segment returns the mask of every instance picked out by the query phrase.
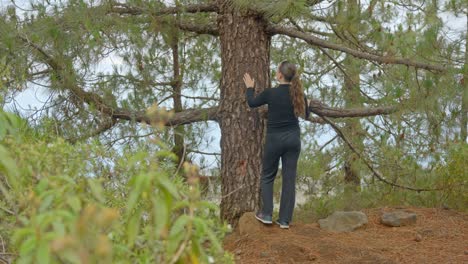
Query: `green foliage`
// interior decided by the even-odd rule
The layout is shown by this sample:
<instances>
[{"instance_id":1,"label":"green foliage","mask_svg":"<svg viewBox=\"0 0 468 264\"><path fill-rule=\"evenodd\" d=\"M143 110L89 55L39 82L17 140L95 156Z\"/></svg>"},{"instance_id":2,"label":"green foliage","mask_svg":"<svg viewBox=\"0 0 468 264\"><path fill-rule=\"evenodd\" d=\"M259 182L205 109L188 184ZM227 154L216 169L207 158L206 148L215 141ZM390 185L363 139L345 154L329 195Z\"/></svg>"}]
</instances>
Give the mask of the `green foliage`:
<instances>
[{"instance_id":1,"label":"green foliage","mask_svg":"<svg viewBox=\"0 0 468 264\"><path fill-rule=\"evenodd\" d=\"M24 121L13 115L0 112L0 120L4 121L0 133L0 193L5 199L0 199L0 235L6 239L9 250L17 255L16 263L208 263L211 259L217 263L229 262L231 258L221 247L220 240L228 229L219 219L219 208L211 203L201 200L196 177L196 168L185 164L184 171L188 178L188 183L184 183L179 176L173 176L175 167L164 163L164 158L172 154L150 153L140 151L128 152L120 156L115 153L109 154L99 143L71 145L59 138L46 141L37 139L32 130L19 131Z\"/></svg>"},{"instance_id":2,"label":"green foliage","mask_svg":"<svg viewBox=\"0 0 468 264\"><path fill-rule=\"evenodd\" d=\"M261 13L267 17L275 20L279 20L283 18L292 18L307 14L308 1L304 0L286 0L282 1L268 0L255 1L241 0L232 0L231 2L234 7L240 10L245 11L251 9Z\"/></svg>"},{"instance_id":3,"label":"green foliage","mask_svg":"<svg viewBox=\"0 0 468 264\"><path fill-rule=\"evenodd\" d=\"M327 189L330 183L325 181L318 182L322 189L313 193L305 204L300 206L296 214L298 218L307 221L314 221L325 217L337 210L358 210L364 208L370 208L388 206L443 207L466 212L468 201L467 189L468 179L468 167L465 162L468 158L468 143L453 143L447 147L447 154L443 155L439 160L435 161L431 167L427 169L420 168L415 161L403 156L397 162L399 166L392 166L388 169L380 168L384 175L394 175L397 179L390 179L400 184L408 186L419 186L436 189L432 191L418 192L394 187L376 180L372 183L362 187L360 191L356 192L339 182L339 178L335 177L335 187L331 190Z\"/></svg>"},{"instance_id":4,"label":"green foliage","mask_svg":"<svg viewBox=\"0 0 468 264\"><path fill-rule=\"evenodd\" d=\"M110 244L109 261L151 262L170 261L182 245L190 245L181 257L194 262L191 252L203 260L220 251L215 242L202 243L202 237L221 236L222 229L209 205L200 201L198 194L174 174L174 156L164 143L142 140L142 134L172 138L171 131L159 133L133 122L120 121L109 134L103 133L94 141L73 146L56 137L79 138L109 120L93 103L86 104L71 91L62 78L95 95L112 108L121 108L131 113L141 113L152 104L174 108L173 97L182 96L183 109L215 106L219 102L221 73L219 40L212 36L187 32L174 26L175 21L195 26L216 25L216 15L210 12L155 15L151 13L168 6L167 1L126 0L126 5L141 10L141 15L118 15L111 12L109 2L72 0L36 2L21 16L15 7L0 12L0 98L39 83L55 95L48 104L52 111L42 111L40 125L32 131L21 132L14 116L0 116L0 136L0 170L1 214L22 215L21 227L10 215L1 232L11 238L11 230L34 227L53 238L37 237L27 243L20 235L11 247L15 252L21 247L28 252L23 258L71 259L77 256L66 256L45 247L46 242L65 252L85 252L92 257L97 257L93 243ZM359 193L352 192L352 187L344 185L343 164L351 153L339 138L333 140L324 148L317 143L322 135L335 133L324 124L307 124L304 142L310 144L302 150L298 182L306 185L312 201L305 205L306 212L322 217L334 210L389 205L446 206L461 209L466 202L466 145L453 144L458 137L463 111L460 106L464 87L460 83L460 69L466 69L466 31L455 32L442 23L441 17L466 16L467 0L435 1L316 1L230 0L230 4L243 14L259 16L268 24L303 30L308 34L330 43L390 60L395 58L453 67L444 73L354 58L346 52L320 48L302 40L277 34L271 40L271 62L273 66L286 58L299 64L306 94L332 107L366 107L397 106L399 111L390 115L362 118L354 123L345 118L337 121L352 142L386 179L407 186L441 188L433 192L416 192L394 188L376 180L366 167L358 167L362 187ZM184 138L188 149L195 149L207 125L184 125ZM175 94L172 87L174 62L172 47L177 42L178 66L183 84L181 94ZM40 48L63 68L62 76L51 70L43 54L25 43L24 37ZM42 220L46 211L56 215L61 211L72 212L70 217L56 216L64 227L55 227ZM91 223L89 235L77 229L77 224L85 220ZM99 142L126 142L122 147L108 149ZM100 216L115 214L107 226L98 225ZM208 3L212 1L180 0L175 5ZM346 91L346 74L359 81ZM57 198L69 195L74 198L67 202ZM201 251L209 245L208 254ZM354 126L362 129L345 129Z\"/></svg>"},{"instance_id":5,"label":"green foliage","mask_svg":"<svg viewBox=\"0 0 468 264\"><path fill-rule=\"evenodd\" d=\"M438 182L444 187L442 202L450 207L465 211L468 210L467 203L468 205L468 167L467 163L468 157L468 143L456 143L449 147L445 160L445 164L438 167L435 171L436 174L441 175Z\"/></svg>"}]
</instances>

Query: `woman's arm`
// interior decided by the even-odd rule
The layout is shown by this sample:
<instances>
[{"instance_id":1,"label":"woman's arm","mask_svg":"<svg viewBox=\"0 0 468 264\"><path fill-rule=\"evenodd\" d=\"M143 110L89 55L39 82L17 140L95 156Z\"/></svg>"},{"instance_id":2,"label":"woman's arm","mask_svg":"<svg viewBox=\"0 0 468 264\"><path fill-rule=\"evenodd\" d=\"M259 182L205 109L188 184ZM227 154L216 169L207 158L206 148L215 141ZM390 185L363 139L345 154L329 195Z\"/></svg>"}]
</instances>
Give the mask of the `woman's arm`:
<instances>
[{"instance_id":1,"label":"woman's arm","mask_svg":"<svg viewBox=\"0 0 468 264\"><path fill-rule=\"evenodd\" d=\"M258 107L267 103L268 101L268 97L269 89L266 89L259 94L255 98L254 93L255 80L251 78L249 74L245 72L243 80L247 88L246 93L246 97L249 107L253 108L254 107Z\"/></svg>"},{"instance_id":2,"label":"woman's arm","mask_svg":"<svg viewBox=\"0 0 468 264\"><path fill-rule=\"evenodd\" d=\"M254 90L252 87L248 87L246 91L246 97L249 107L254 108L254 107L258 107L262 105L267 104L268 100L267 101L269 89L266 89L259 94L255 97L254 94Z\"/></svg>"}]
</instances>

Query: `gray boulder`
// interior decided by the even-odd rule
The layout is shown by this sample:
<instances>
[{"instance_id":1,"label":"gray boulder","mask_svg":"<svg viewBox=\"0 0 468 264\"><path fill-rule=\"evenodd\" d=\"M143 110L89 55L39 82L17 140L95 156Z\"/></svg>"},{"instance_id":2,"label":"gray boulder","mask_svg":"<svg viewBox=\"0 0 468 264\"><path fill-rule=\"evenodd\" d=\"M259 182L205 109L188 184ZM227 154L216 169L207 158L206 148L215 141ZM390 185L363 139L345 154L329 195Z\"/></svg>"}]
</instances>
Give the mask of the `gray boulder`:
<instances>
[{"instance_id":1,"label":"gray boulder","mask_svg":"<svg viewBox=\"0 0 468 264\"><path fill-rule=\"evenodd\" d=\"M388 226L394 227L405 226L413 224L415 224L417 219L417 215L415 213L402 210L395 210L397 211L386 212L382 214L381 219L381 223Z\"/></svg>"},{"instance_id":2,"label":"gray boulder","mask_svg":"<svg viewBox=\"0 0 468 264\"><path fill-rule=\"evenodd\" d=\"M338 211L324 219L320 219L318 222L320 226L320 228L336 232L350 232L355 230L363 226L368 223L367 215L362 212L358 211L351 211L347 212L343 211Z\"/></svg>"}]
</instances>

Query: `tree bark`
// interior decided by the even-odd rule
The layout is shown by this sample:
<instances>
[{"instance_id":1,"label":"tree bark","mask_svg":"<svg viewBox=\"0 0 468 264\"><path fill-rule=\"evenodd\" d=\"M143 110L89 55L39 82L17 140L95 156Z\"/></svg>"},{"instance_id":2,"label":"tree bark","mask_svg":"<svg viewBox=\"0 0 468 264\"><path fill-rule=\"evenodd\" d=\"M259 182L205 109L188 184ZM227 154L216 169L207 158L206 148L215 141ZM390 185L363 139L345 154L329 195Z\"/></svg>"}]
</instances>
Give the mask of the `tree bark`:
<instances>
[{"instance_id":1,"label":"tree bark","mask_svg":"<svg viewBox=\"0 0 468 264\"><path fill-rule=\"evenodd\" d=\"M238 219L244 212L257 210L259 203L259 179L261 175L264 131L266 122L259 113L259 109L249 109L245 97L245 86L243 82L243 74L248 71L256 81L256 93L262 90L269 85L269 60L270 38L266 32L266 22L259 17L251 14L241 14L233 10L227 1L218 1L220 13L218 17L218 26L221 45L222 72L221 89L221 98L218 116L221 129L221 171L222 187L221 218L236 226Z\"/></svg>"},{"instance_id":2,"label":"tree bark","mask_svg":"<svg viewBox=\"0 0 468 264\"><path fill-rule=\"evenodd\" d=\"M173 37L171 45L173 62L173 80L172 84L173 94L173 102L175 114L183 111L182 100L181 95L182 81L182 77L180 69L179 54L179 44L178 31L176 30ZM185 155L184 144L185 146L184 137L184 126L174 126L173 131L174 143L173 152L177 155L179 162L183 162L185 159Z\"/></svg>"}]
</instances>

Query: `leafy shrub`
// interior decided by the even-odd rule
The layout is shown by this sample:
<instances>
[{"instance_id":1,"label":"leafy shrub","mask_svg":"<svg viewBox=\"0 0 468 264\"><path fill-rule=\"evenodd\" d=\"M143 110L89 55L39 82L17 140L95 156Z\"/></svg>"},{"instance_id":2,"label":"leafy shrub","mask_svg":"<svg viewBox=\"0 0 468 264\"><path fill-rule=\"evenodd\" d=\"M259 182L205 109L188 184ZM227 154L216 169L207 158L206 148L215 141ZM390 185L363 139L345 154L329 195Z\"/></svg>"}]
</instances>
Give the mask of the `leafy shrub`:
<instances>
[{"instance_id":1,"label":"leafy shrub","mask_svg":"<svg viewBox=\"0 0 468 264\"><path fill-rule=\"evenodd\" d=\"M173 155L164 149L156 153L140 151L117 153L108 151L98 143L72 145L61 139L40 140L22 119L0 111L1 128L0 133L0 192L2 196L0 203L0 234L5 240L17 263L205 263L214 262L219 263L232 262L232 257L223 251L220 240L228 229L219 219L218 207L211 203L201 200L197 179L196 168L186 163L183 169L188 181L183 181L171 159Z\"/></svg>"},{"instance_id":2,"label":"leafy shrub","mask_svg":"<svg viewBox=\"0 0 468 264\"><path fill-rule=\"evenodd\" d=\"M296 218L308 222L312 222L325 217L337 210L357 210L365 208L388 206L442 207L466 212L468 201L468 172L466 162L468 158L468 143L450 143L444 150L439 160L435 160L426 170L414 162L408 162L408 166L402 166L400 174L395 173L398 177L398 184L406 186L419 187L434 189L433 191L416 191L394 187L376 180L367 182L359 191L353 191L344 184L339 175L328 176L325 171L315 170L312 181L321 187L318 191L312 192L308 198L308 201L296 210ZM308 167L298 173L309 174ZM391 175L391 170L386 170L383 175ZM315 178L323 178L322 181L314 182ZM328 191L331 185L333 191Z\"/></svg>"}]
</instances>

